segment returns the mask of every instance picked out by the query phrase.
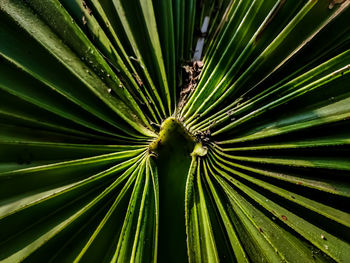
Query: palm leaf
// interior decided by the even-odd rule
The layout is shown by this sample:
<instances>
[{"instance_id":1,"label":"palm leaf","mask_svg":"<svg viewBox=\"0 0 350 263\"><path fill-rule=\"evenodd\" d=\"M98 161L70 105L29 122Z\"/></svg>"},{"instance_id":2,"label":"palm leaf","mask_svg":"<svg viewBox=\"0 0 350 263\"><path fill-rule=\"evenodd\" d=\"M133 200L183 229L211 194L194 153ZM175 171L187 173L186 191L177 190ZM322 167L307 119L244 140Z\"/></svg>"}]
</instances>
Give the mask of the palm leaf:
<instances>
[{"instance_id":1,"label":"palm leaf","mask_svg":"<svg viewBox=\"0 0 350 263\"><path fill-rule=\"evenodd\" d=\"M350 46L349 1L221 0L212 1L154 0L73 1L61 0L0 0L0 261L5 262L279 262L347 262L350 257L350 163L349 159L350 81ZM193 60L201 54L201 61Z\"/></svg>"}]
</instances>

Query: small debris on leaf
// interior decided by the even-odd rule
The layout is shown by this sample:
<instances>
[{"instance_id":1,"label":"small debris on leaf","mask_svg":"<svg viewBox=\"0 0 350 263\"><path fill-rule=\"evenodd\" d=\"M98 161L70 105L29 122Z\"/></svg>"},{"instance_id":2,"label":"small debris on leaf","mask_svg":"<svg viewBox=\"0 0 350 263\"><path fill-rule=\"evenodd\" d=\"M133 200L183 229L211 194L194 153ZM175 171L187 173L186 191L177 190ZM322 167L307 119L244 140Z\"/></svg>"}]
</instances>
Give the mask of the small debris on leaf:
<instances>
[{"instance_id":1,"label":"small debris on leaf","mask_svg":"<svg viewBox=\"0 0 350 263\"><path fill-rule=\"evenodd\" d=\"M82 16L82 20L84 27L87 23L87 21L85 17L85 16Z\"/></svg>"},{"instance_id":2,"label":"small debris on leaf","mask_svg":"<svg viewBox=\"0 0 350 263\"><path fill-rule=\"evenodd\" d=\"M143 81L141 79L139 75L133 73L134 76L136 80L140 87L141 86L143 85Z\"/></svg>"},{"instance_id":3,"label":"small debris on leaf","mask_svg":"<svg viewBox=\"0 0 350 263\"><path fill-rule=\"evenodd\" d=\"M232 110L229 110L225 113L229 116L233 115L233 110L231 109Z\"/></svg>"},{"instance_id":4,"label":"small debris on leaf","mask_svg":"<svg viewBox=\"0 0 350 263\"><path fill-rule=\"evenodd\" d=\"M93 14L92 13L92 10L88 7L85 1L82 1L82 4L85 9L87 9L89 15Z\"/></svg>"}]
</instances>

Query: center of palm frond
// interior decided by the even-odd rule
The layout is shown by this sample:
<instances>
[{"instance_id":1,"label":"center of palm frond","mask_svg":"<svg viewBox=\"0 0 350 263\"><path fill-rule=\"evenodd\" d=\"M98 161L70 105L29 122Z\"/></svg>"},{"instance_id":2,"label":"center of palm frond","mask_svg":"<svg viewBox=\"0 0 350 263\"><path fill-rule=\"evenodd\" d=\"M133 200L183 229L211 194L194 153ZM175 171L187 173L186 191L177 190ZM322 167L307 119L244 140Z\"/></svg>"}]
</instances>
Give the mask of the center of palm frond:
<instances>
[{"instance_id":1,"label":"center of palm frond","mask_svg":"<svg viewBox=\"0 0 350 263\"><path fill-rule=\"evenodd\" d=\"M164 121L161 126L158 138L152 142L149 146L149 151L158 154L159 150L166 145L176 142L180 143L186 146L186 148L191 147L193 148L194 145L197 140L197 138L190 133L183 125L180 120L173 117L170 117Z\"/></svg>"},{"instance_id":2,"label":"center of palm frond","mask_svg":"<svg viewBox=\"0 0 350 263\"><path fill-rule=\"evenodd\" d=\"M181 121L173 117L170 117L164 121L161 126L159 135L157 139L152 142L149 146L149 151L157 155L167 149L169 145L182 145L184 149L184 152L192 152L192 154L197 155L204 156L206 153L206 149L207 149L205 145L209 142L210 138L210 134L209 130L204 132L197 132L196 134L192 134L189 130L188 131Z\"/></svg>"}]
</instances>

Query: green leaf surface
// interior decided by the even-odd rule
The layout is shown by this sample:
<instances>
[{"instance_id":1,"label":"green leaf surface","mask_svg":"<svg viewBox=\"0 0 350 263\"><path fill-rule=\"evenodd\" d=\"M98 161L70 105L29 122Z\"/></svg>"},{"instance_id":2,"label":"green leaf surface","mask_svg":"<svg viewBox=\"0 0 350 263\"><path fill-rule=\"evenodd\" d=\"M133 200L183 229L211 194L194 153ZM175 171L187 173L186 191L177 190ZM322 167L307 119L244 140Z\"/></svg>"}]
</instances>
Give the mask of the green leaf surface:
<instances>
[{"instance_id":1,"label":"green leaf surface","mask_svg":"<svg viewBox=\"0 0 350 263\"><path fill-rule=\"evenodd\" d=\"M317 0L297 1L275 0L44 0L0 0L0 262L7 262L248 262L348 262L350 257L350 137L350 0Z\"/></svg>"}]
</instances>

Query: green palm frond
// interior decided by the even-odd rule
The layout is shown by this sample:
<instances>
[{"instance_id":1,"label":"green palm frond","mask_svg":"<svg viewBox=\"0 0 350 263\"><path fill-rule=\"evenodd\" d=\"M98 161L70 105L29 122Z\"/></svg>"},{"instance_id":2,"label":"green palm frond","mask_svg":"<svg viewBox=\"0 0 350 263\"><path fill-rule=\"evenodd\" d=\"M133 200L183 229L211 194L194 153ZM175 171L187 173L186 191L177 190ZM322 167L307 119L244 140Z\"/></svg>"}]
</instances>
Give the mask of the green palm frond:
<instances>
[{"instance_id":1,"label":"green palm frond","mask_svg":"<svg viewBox=\"0 0 350 263\"><path fill-rule=\"evenodd\" d=\"M350 258L350 24L350 2L346 0L311 0L307 1L261 0L172 0L0 0L0 262L296 262L348 262Z\"/></svg>"}]
</instances>

